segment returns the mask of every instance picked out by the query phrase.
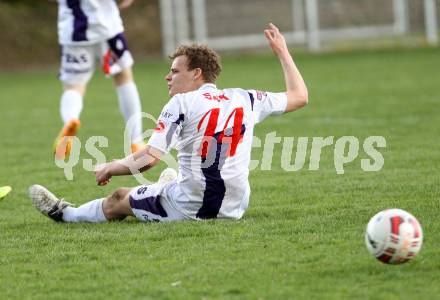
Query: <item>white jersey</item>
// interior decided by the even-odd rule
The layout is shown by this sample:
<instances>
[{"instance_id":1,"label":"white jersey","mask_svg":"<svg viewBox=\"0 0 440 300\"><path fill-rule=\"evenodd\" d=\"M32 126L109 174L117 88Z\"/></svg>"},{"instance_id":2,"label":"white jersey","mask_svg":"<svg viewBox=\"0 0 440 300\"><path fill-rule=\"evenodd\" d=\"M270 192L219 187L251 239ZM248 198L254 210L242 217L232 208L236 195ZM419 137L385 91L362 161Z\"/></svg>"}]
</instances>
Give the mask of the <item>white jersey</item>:
<instances>
[{"instance_id":1,"label":"white jersey","mask_svg":"<svg viewBox=\"0 0 440 300\"><path fill-rule=\"evenodd\" d=\"M177 184L172 186L167 198L173 207L190 218L208 219L213 218L241 218L248 205L250 193L248 176L254 125L270 115L284 113L287 103L286 93L273 93L235 88L220 90L213 84L205 84L200 89L188 93L178 94L171 98L162 111L156 128L148 143L151 146L167 153L174 147L178 152L179 172Z\"/></svg>"},{"instance_id":2,"label":"white jersey","mask_svg":"<svg viewBox=\"0 0 440 300\"><path fill-rule=\"evenodd\" d=\"M107 40L124 31L122 20L115 0L58 0L59 7L58 14L58 31L59 43L62 45L87 45Z\"/></svg>"}]
</instances>

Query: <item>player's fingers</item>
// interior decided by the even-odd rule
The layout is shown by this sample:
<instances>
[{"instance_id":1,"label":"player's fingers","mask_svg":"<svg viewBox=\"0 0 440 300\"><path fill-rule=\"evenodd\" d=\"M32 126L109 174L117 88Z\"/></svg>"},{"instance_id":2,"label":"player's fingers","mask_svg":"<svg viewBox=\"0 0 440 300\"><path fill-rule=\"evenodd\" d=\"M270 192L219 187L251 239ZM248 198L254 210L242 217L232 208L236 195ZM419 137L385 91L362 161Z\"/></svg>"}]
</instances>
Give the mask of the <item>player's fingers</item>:
<instances>
[{"instance_id":1,"label":"player's fingers","mask_svg":"<svg viewBox=\"0 0 440 300\"><path fill-rule=\"evenodd\" d=\"M109 182L109 180L104 180L97 183L99 184L97 185L102 186L107 185Z\"/></svg>"},{"instance_id":2,"label":"player's fingers","mask_svg":"<svg viewBox=\"0 0 440 300\"><path fill-rule=\"evenodd\" d=\"M274 31L270 29L266 30L269 36L270 41L273 42L275 41L275 36L276 38Z\"/></svg>"},{"instance_id":3,"label":"player's fingers","mask_svg":"<svg viewBox=\"0 0 440 300\"><path fill-rule=\"evenodd\" d=\"M273 24L274 23L269 23L269 27L276 33L279 33L279 31L278 27Z\"/></svg>"},{"instance_id":4,"label":"player's fingers","mask_svg":"<svg viewBox=\"0 0 440 300\"><path fill-rule=\"evenodd\" d=\"M95 179L98 184L103 181L105 180L103 176L97 172L95 174Z\"/></svg>"},{"instance_id":5,"label":"player's fingers","mask_svg":"<svg viewBox=\"0 0 440 300\"><path fill-rule=\"evenodd\" d=\"M122 1L119 5L119 8L122 9L128 8L128 7L132 4L133 0L126 0Z\"/></svg>"},{"instance_id":6,"label":"player's fingers","mask_svg":"<svg viewBox=\"0 0 440 300\"><path fill-rule=\"evenodd\" d=\"M274 40L273 39L272 35L270 31L271 30L264 30L265 37L270 41Z\"/></svg>"}]
</instances>

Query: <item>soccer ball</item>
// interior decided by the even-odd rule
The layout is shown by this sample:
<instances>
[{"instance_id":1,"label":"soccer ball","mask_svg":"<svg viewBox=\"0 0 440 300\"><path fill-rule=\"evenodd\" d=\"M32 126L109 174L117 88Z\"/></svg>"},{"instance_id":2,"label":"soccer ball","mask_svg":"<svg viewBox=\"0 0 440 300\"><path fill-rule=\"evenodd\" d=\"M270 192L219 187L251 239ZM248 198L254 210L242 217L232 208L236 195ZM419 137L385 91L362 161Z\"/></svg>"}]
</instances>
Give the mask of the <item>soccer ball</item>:
<instances>
[{"instance_id":1,"label":"soccer ball","mask_svg":"<svg viewBox=\"0 0 440 300\"><path fill-rule=\"evenodd\" d=\"M417 219L409 213L400 209L388 209L380 212L373 216L368 223L365 236L365 240L368 251L379 260L388 264L400 264L408 261L417 255L421 248L423 240L423 236L422 229Z\"/></svg>"}]
</instances>

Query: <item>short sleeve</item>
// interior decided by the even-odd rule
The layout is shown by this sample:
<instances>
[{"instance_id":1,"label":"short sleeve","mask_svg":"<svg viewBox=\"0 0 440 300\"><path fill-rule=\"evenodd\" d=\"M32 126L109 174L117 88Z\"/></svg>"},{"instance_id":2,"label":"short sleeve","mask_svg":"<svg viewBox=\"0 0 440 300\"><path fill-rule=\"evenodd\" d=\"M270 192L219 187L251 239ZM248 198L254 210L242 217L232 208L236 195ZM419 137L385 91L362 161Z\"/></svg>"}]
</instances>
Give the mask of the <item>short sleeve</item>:
<instances>
[{"instance_id":1,"label":"short sleeve","mask_svg":"<svg viewBox=\"0 0 440 300\"><path fill-rule=\"evenodd\" d=\"M175 145L177 141L181 131L185 117L178 97L174 96L164 107L158 119L156 127L153 133L148 142L148 145L160 150L165 153L168 153Z\"/></svg>"},{"instance_id":2,"label":"short sleeve","mask_svg":"<svg viewBox=\"0 0 440 300\"><path fill-rule=\"evenodd\" d=\"M266 92L255 90L248 90L248 92L252 106L252 110L255 117L255 123L258 123L264 120L267 116L272 115L279 115L285 112L287 104L287 97L285 93L278 93Z\"/></svg>"}]
</instances>

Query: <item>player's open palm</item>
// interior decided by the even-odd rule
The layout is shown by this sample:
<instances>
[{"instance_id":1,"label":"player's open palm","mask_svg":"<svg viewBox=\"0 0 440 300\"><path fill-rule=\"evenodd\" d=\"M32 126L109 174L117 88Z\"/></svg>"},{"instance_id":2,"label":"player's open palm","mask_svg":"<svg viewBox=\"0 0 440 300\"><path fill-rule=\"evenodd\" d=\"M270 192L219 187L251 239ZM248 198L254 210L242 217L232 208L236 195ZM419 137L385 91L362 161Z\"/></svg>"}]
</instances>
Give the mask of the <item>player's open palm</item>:
<instances>
[{"instance_id":1,"label":"player's open palm","mask_svg":"<svg viewBox=\"0 0 440 300\"><path fill-rule=\"evenodd\" d=\"M288 53L288 50L284 36L281 34L279 30L274 24L270 23L269 28L264 31L265 36L269 43L269 45L277 56L286 53Z\"/></svg>"}]
</instances>

